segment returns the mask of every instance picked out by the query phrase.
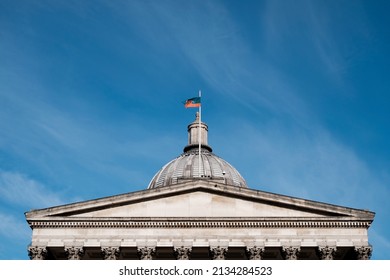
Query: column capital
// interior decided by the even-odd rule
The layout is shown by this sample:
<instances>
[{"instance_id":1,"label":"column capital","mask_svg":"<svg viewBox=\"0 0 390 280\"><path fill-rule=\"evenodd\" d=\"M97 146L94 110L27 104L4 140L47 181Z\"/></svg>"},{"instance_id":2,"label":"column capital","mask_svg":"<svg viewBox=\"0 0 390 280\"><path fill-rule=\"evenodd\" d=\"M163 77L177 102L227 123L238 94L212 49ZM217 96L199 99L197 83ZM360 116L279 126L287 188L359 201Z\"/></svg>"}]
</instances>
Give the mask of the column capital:
<instances>
[{"instance_id":1,"label":"column capital","mask_svg":"<svg viewBox=\"0 0 390 280\"><path fill-rule=\"evenodd\" d=\"M369 260L371 258L372 252L372 247L370 246L363 246L359 247L355 247L355 249L354 249L356 253L358 261L359 260Z\"/></svg>"},{"instance_id":2,"label":"column capital","mask_svg":"<svg viewBox=\"0 0 390 280\"><path fill-rule=\"evenodd\" d=\"M85 252L84 251L83 247L78 247L73 246L69 247L65 247L65 249L64 249L67 256L68 260L80 260L83 256Z\"/></svg>"},{"instance_id":3,"label":"column capital","mask_svg":"<svg viewBox=\"0 0 390 280\"><path fill-rule=\"evenodd\" d=\"M45 260L47 256L48 253L46 247L33 246L29 246L28 249L28 254L31 260Z\"/></svg>"},{"instance_id":4,"label":"column capital","mask_svg":"<svg viewBox=\"0 0 390 280\"><path fill-rule=\"evenodd\" d=\"M246 249L246 253L248 257L248 259L253 260L260 260L264 257L263 256L265 249L264 247L260 247L254 246L252 247L247 247Z\"/></svg>"},{"instance_id":5,"label":"column capital","mask_svg":"<svg viewBox=\"0 0 390 280\"><path fill-rule=\"evenodd\" d=\"M189 247L182 246L180 247L174 247L174 253L177 260L189 260L192 249L193 248Z\"/></svg>"},{"instance_id":6,"label":"column capital","mask_svg":"<svg viewBox=\"0 0 390 280\"><path fill-rule=\"evenodd\" d=\"M143 260L152 260L155 255L155 247L140 247L142 248L137 248L137 252L140 259Z\"/></svg>"},{"instance_id":7,"label":"column capital","mask_svg":"<svg viewBox=\"0 0 390 280\"><path fill-rule=\"evenodd\" d=\"M226 256L228 249L229 248L225 247L218 246L216 247L210 247L210 253L213 260L224 260Z\"/></svg>"},{"instance_id":8,"label":"column capital","mask_svg":"<svg viewBox=\"0 0 390 280\"><path fill-rule=\"evenodd\" d=\"M300 251L300 247L296 247L291 246L287 247L282 247L282 255L285 260L296 260L298 259L298 255Z\"/></svg>"},{"instance_id":9,"label":"column capital","mask_svg":"<svg viewBox=\"0 0 390 280\"><path fill-rule=\"evenodd\" d=\"M119 257L120 252L120 248L118 247L102 247L101 250L103 257L104 260L117 260Z\"/></svg>"},{"instance_id":10,"label":"column capital","mask_svg":"<svg viewBox=\"0 0 390 280\"><path fill-rule=\"evenodd\" d=\"M337 247L323 246L319 246L318 249L319 256L321 260L333 260L335 257L337 249Z\"/></svg>"}]
</instances>

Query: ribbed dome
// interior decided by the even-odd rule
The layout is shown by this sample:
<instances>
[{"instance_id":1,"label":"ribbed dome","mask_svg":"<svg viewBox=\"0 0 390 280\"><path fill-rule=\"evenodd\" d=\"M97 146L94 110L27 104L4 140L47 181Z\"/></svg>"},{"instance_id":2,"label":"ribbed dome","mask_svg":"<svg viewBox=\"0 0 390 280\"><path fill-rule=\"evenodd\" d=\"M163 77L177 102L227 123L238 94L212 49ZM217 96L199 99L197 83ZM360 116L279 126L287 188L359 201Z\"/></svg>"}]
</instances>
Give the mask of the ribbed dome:
<instances>
[{"instance_id":1,"label":"ribbed dome","mask_svg":"<svg viewBox=\"0 0 390 280\"><path fill-rule=\"evenodd\" d=\"M198 135L199 129L199 117L198 114L196 120L188 126L189 139L189 143L184 149L184 153L169 162L158 171L149 184L148 189L174 185L185 182L197 180L205 180L237 187L247 187L245 180L235 168L223 159L212 153L212 149L207 144L207 134L208 128L205 123L201 123L201 135ZM201 138L201 156L199 157L199 138ZM201 159L199 165L199 158Z\"/></svg>"}]
</instances>

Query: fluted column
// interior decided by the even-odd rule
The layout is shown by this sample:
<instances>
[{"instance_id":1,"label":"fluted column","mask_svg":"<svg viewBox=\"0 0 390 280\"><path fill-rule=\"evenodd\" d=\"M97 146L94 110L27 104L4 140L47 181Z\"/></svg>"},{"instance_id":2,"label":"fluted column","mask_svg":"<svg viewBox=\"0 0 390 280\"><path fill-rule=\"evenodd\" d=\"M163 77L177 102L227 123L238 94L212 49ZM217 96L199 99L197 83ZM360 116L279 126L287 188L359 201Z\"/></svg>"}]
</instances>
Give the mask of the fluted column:
<instances>
[{"instance_id":1,"label":"fluted column","mask_svg":"<svg viewBox=\"0 0 390 280\"><path fill-rule=\"evenodd\" d=\"M264 247L259 247L255 246L253 247L247 247L246 249L246 253L248 257L248 259L253 260L260 260L264 257L263 256L265 250Z\"/></svg>"},{"instance_id":2,"label":"fluted column","mask_svg":"<svg viewBox=\"0 0 390 280\"><path fill-rule=\"evenodd\" d=\"M154 258L155 254L155 248L153 247L140 247L142 248L137 248L137 252L140 259L143 260L152 260Z\"/></svg>"},{"instance_id":3,"label":"fluted column","mask_svg":"<svg viewBox=\"0 0 390 280\"><path fill-rule=\"evenodd\" d=\"M180 247L175 247L174 250L174 254L177 260L189 260L192 249L193 248L187 247L182 246Z\"/></svg>"},{"instance_id":4,"label":"fluted column","mask_svg":"<svg viewBox=\"0 0 390 280\"><path fill-rule=\"evenodd\" d=\"M213 260L224 260L226 256L228 248L226 247L222 247L219 246L215 247L211 247L210 249L210 253Z\"/></svg>"},{"instance_id":5,"label":"fluted column","mask_svg":"<svg viewBox=\"0 0 390 280\"><path fill-rule=\"evenodd\" d=\"M359 260L369 260L371 257L372 251L372 247L370 246L364 246L360 247L355 247L355 249L354 249L356 253L358 261Z\"/></svg>"},{"instance_id":6,"label":"fluted column","mask_svg":"<svg viewBox=\"0 0 390 280\"><path fill-rule=\"evenodd\" d=\"M326 246L324 247L320 247L318 248L319 258L322 260L333 260L335 257L336 252L337 248L336 247L332 247Z\"/></svg>"},{"instance_id":7,"label":"fluted column","mask_svg":"<svg viewBox=\"0 0 390 280\"><path fill-rule=\"evenodd\" d=\"M300 251L300 247L295 247L289 246L291 247L283 247L282 250L282 255L285 260L296 260L298 259L298 255Z\"/></svg>"},{"instance_id":8,"label":"fluted column","mask_svg":"<svg viewBox=\"0 0 390 280\"><path fill-rule=\"evenodd\" d=\"M84 253L84 251L83 247L77 247L73 246L71 247L65 247L65 252L67 256L68 260L79 260L83 257Z\"/></svg>"},{"instance_id":9,"label":"fluted column","mask_svg":"<svg viewBox=\"0 0 390 280\"><path fill-rule=\"evenodd\" d=\"M101 250L103 257L104 260L117 260L119 257L120 251L119 247L102 247Z\"/></svg>"},{"instance_id":10,"label":"fluted column","mask_svg":"<svg viewBox=\"0 0 390 280\"><path fill-rule=\"evenodd\" d=\"M31 260L45 260L47 256L47 252L48 254L46 247L31 246L29 247L28 248L28 254Z\"/></svg>"}]
</instances>

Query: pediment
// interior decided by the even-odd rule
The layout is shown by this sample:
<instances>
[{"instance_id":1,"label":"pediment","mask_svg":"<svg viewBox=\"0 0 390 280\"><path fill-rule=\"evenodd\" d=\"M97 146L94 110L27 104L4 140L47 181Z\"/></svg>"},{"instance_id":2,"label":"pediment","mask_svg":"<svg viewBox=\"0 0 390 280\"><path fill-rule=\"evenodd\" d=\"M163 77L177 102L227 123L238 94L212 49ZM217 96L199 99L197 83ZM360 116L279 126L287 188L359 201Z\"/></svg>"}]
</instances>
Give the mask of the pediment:
<instances>
[{"instance_id":1,"label":"pediment","mask_svg":"<svg viewBox=\"0 0 390 280\"><path fill-rule=\"evenodd\" d=\"M275 194L244 188L209 185L202 183L196 184L184 184L180 186L152 189L93 200L33 211L26 213L27 220L45 218L66 217L71 219L90 218L167 218L182 218L186 217L219 218L304 218L349 217L355 219L373 219L375 213L368 211L355 209Z\"/></svg>"},{"instance_id":2,"label":"pediment","mask_svg":"<svg viewBox=\"0 0 390 280\"><path fill-rule=\"evenodd\" d=\"M322 214L315 213L302 209L298 210L293 208L278 206L245 199L238 197L230 197L222 194L212 193L201 190L192 192L181 194L128 204L120 206L93 211L74 215L76 217L142 217L234 217L313 217L325 216Z\"/></svg>"}]
</instances>

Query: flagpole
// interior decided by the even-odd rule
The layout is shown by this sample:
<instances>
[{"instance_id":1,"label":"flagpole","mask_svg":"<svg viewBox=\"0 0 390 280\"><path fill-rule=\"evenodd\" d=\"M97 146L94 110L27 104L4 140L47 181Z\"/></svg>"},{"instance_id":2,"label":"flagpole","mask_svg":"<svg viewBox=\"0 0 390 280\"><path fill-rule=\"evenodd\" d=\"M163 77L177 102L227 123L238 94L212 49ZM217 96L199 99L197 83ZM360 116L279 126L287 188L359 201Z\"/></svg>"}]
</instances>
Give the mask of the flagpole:
<instances>
[{"instance_id":1,"label":"flagpole","mask_svg":"<svg viewBox=\"0 0 390 280\"><path fill-rule=\"evenodd\" d=\"M201 104L199 107L199 131L198 136L199 140L198 138L199 148L199 164L198 168L199 172L199 177L201 177ZM199 89L199 96L201 99L201 92Z\"/></svg>"},{"instance_id":2,"label":"flagpole","mask_svg":"<svg viewBox=\"0 0 390 280\"><path fill-rule=\"evenodd\" d=\"M198 169L199 177L201 177L201 104L199 107L199 129L198 138L199 148L198 146L199 150L199 162ZM201 92L199 89L199 98L201 98ZM203 102L199 103L202 104L202 103Z\"/></svg>"}]
</instances>

